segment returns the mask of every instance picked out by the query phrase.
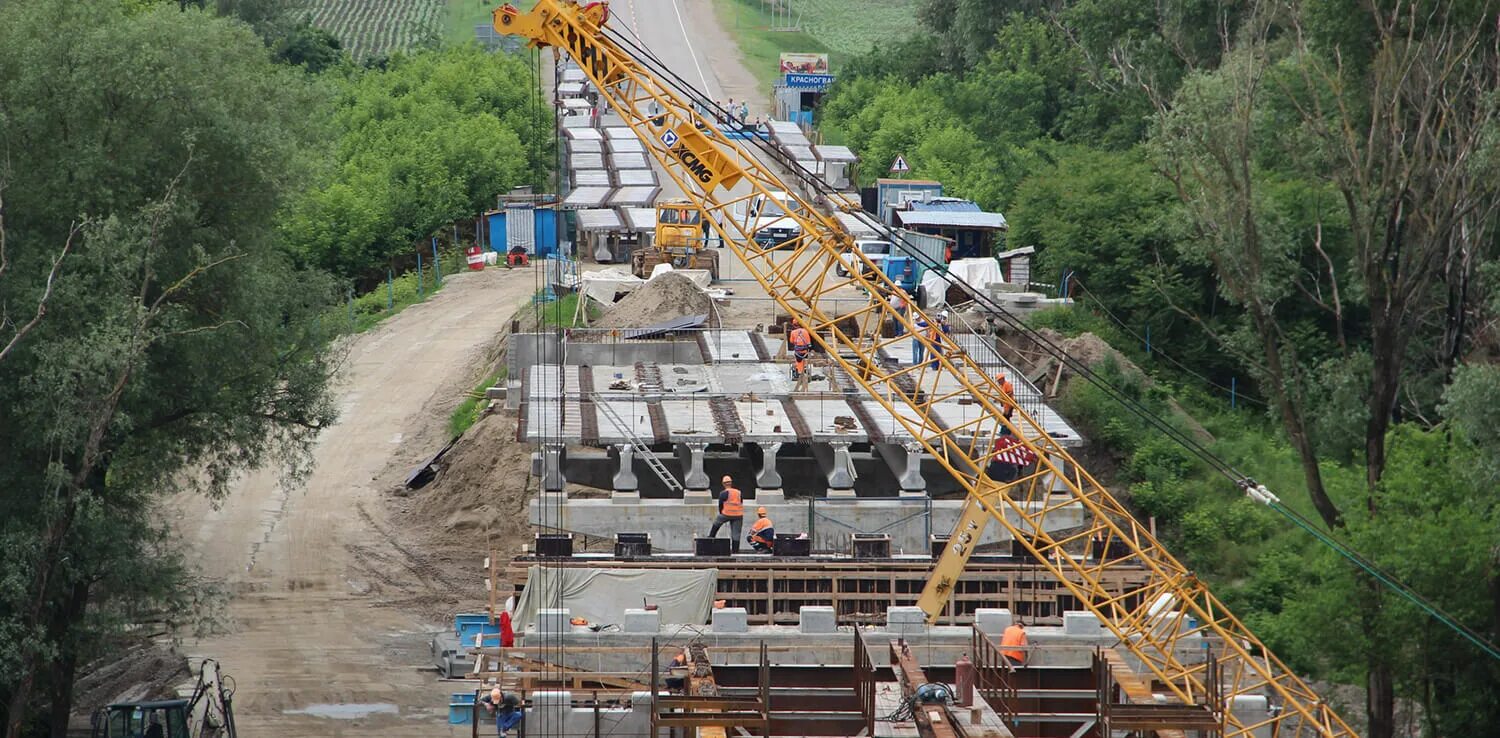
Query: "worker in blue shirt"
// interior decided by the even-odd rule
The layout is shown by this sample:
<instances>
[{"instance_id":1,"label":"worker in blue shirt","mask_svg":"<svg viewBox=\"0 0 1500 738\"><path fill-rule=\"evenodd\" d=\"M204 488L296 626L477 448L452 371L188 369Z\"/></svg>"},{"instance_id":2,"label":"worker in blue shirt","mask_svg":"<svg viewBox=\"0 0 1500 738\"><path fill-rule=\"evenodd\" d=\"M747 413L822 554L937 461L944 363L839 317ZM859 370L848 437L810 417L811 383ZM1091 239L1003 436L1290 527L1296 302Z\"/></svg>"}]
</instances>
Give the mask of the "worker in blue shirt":
<instances>
[{"instance_id":1,"label":"worker in blue shirt","mask_svg":"<svg viewBox=\"0 0 1500 738\"><path fill-rule=\"evenodd\" d=\"M928 326L925 317L917 316L915 322L916 331L913 335L912 344L913 349L912 357L912 362L913 366L919 365L924 361L925 353L924 346L918 337L927 333Z\"/></svg>"}]
</instances>

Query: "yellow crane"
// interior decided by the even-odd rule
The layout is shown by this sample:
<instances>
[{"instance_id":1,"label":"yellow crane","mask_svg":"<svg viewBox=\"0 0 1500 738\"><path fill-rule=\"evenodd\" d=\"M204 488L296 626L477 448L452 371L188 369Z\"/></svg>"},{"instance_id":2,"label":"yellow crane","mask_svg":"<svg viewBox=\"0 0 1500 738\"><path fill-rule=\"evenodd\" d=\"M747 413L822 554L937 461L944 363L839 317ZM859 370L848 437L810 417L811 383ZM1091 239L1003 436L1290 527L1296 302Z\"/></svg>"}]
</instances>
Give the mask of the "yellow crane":
<instances>
[{"instance_id":1,"label":"yellow crane","mask_svg":"<svg viewBox=\"0 0 1500 738\"><path fill-rule=\"evenodd\" d=\"M1206 642L1214 649L1226 705L1239 695L1265 695L1272 704L1271 717L1252 724L1226 713L1226 736L1248 736L1265 727L1278 736L1355 736L1353 731L1310 686L1293 673L1181 563L1028 414L1010 406L998 383L948 335L918 332L917 321L927 319L917 308L897 309L896 286L855 247L855 239L836 222L793 193L800 233L781 244L757 244L751 225L729 216L742 203L793 190L746 149L721 134L714 123L650 69L650 52L608 28L608 5L570 0L539 0L529 12L507 5L493 12L496 32L525 37L533 47L556 47L575 60L612 108L639 137L647 151L700 209L707 224L778 304L811 332L820 347L944 467L967 496L959 521L918 603L931 620L943 611L975 545L991 520L1006 526L1021 544L1179 700L1198 705L1213 666L1200 658ZM1036 472L1004 484L985 475L985 462L1002 428L1007 429L1039 456ZM1100 582L1105 571L1126 566L1143 567L1151 579L1142 590L1127 596L1111 595ZM868 305L849 313L830 315L822 298L852 286L871 295ZM900 349L917 339L935 360L904 367L879 361L882 349ZM940 403L967 397L963 418L940 423L934 410ZM1048 525L1049 520L1084 513L1082 525ZM835 272L841 257L863 261L865 267ZM882 337L882 327L893 321L905 329L895 337ZM1088 557L1073 555L1089 545L1106 555Z\"/></svg>"}]
</instances>

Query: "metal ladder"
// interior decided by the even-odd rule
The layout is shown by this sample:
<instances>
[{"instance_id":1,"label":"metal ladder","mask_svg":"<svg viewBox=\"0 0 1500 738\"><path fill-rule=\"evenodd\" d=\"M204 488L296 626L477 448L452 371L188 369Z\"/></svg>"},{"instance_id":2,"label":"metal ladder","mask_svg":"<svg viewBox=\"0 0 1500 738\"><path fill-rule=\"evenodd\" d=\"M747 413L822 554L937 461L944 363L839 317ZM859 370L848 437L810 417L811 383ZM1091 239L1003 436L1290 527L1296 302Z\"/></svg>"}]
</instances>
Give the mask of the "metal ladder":
<instances>
[{"instance_id":1,"label":"metal ladder","mask_svg":"<svg viewBox=\"0 0 1500 738\"><path fill-rule=\"evenodd\" d=\"M669 490L676 494L685 494L685 488L675 478L654 453L634 432L632 426L627 425L617 413L610 403L597 393L592 393L591 398L598 411L611 422L620 433L629 440L632 448L637 456L643 459L653 472Z\"/></svg>"}]
</instances>

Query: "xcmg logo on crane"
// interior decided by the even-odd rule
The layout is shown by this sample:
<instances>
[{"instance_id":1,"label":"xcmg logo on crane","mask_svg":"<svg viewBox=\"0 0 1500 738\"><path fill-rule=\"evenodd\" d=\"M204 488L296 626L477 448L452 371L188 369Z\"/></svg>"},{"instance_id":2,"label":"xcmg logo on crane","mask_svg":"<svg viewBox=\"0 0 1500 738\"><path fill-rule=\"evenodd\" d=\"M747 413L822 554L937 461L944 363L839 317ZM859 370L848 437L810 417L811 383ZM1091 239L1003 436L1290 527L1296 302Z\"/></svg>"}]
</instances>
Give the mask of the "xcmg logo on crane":
<instances>
[{"instance_id":1,"label":"xcmg logo on crane","mask_svg":"<svg viewBox=\"0 0 1500 738\"><path fill-rule=\"evenodd\" d=\"M742 176L742 170L705 136L690 123L681 123L674 129L669 129L659 134L659 139L667 148L669 155L681 163L686 171L709 191L721 186L732 188Z\"/></svg>"}]
</instances>

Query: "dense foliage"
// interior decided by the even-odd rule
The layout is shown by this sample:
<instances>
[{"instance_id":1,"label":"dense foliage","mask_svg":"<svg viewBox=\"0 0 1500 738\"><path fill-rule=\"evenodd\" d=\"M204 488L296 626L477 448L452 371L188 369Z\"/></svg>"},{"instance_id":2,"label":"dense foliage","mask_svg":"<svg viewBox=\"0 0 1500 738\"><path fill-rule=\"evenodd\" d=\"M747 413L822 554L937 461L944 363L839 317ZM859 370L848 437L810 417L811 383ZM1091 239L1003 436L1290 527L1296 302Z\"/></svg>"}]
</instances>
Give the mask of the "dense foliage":
<instances>
[{"instance_id":1,"label":"dense foliage","mask_svg":"<svg viewBox=\"0 0 1500 738\"><path fill-rule=\"evenodd\" d=\"M1233 380L1266 411L1259 421L1237 412L1220 451L1321 519L1325 527L1390 568L1491 640L1500 634L1500 549L1492 488L1481 473L1496 450L1481 388L1493 384L1495 271L1500 184L1496 89L1500 84L1496 2L1302 0L1298 2L923 0L918 33L850 63L820 112L824 132L861 153L867 182L903 153L915 176L942 180L949 191L1005 212L1012 225L1008 246L1038 246L1038 282L1076 274L1073 296L1115 335L1138 347L1149 338L1164 376L1218 393ZM1137 505L1158 518L1180 555L1215 580L1284 657L1318 677L1365 683L1369 735L1391 736L1396 695L1419 704L1423 730L1433 735L1490 734L1500 729L1494 689L1500 666L1373 582L1368 574L1279 529L1284 525L1225 497L1231 491L1124 419L1081 388L1071 409L1097 440L1119 453Z\"/></svg>"},{"instance_id":2,"label":"dense foliage","mask_svg":"<svg viewBox=\"0 0 1500 738\"><path fill-rule=\"evenodd\" d=\"M309 196L294 205L283 229L292 249L306 262L349 277L358 277L374 267L383 276L384 268L447 225L495 206L495 196L521 184L541 184L552 160L551 109L537 102L532 69L520 58L498 57L469 46L395 58L382 70L347 70L329 83L335 85L333 121L337 138L335 161Z\"/></svg>"},{"instance_id":3,"label":"dense foliage","mask_svg":"<svg viewBox=\"0 0 1500 738\"><path fill-rule=\"evenodd\" d=\"M308 124L318 93L299 70L274 65L262 42L246 26L170 5L126 15L110 2L27 2L0 7L0 135L5 157L0 175L4 199L0 299L6 310L0 340L18 339L0 364L0 575L0 699L8 737L48 723L54 736L65 726L76 666L125 623L192 620L186 568L156 504L190 478L208 494L221 494L235 471L277 460L297 465L318 429L332 420L329 345L309 331L335 295L333 279L295 266L273 229L277 212L297 191L318 126ZM45 296L45 317L23 336L18 325Z\"/></svg>"}]
</instances>

